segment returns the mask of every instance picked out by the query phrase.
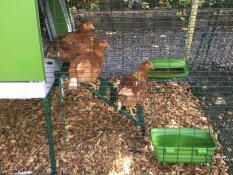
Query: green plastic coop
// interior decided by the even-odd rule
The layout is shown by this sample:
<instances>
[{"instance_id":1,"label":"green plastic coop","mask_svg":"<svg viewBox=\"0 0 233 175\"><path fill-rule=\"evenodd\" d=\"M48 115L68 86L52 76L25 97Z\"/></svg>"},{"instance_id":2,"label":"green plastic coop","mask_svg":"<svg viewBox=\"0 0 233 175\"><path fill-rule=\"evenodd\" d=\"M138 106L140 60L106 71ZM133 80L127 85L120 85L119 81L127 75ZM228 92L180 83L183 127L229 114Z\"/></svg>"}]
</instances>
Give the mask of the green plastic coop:
<instances>
[{"instance_id":1,"label":"green plastic coop","mask_svg":"<svg viewBox=\"0 0 233 175\"><path fill-rule=\"evenodd\" d=\"M13 0L14 1L5 0L0 1L0 39L1 37L0 44L1 50L0 54L1 60L0 81L9 82L14 82L19 81L23 82L28 81L40 81L45 80L45 74L43 64L43 57L41 44L41 40L40 29L38 19L37 5L36 0L32 1L25 0L21 1Z\"/></svg>"},{"instance_id":2,"label":"green plastic coop","mask_svg":"<svg viewBox=\"0 0 233 175\"><path fill-rule=\"evenodd\" d=\"M43 58L43 48L40 25L38 1L43 8L43 3L49 3L49 8L43 10L47 12L49 17L46 24L52 26L53 31L50 39L55 38L59 35L65 33L69 30L67 23L67 19L64 12L66 10L62 5L62 0L54 6L53 0L46 1L40 0L41 1L33 0L0 0L0 49L1 47L0 56L0 98L44 98L47 94L52 86L54 79L53 71L59 70L59 66L56 61ZM60 8L57 8L59 4Z\"/></svg>"}]
</instances>

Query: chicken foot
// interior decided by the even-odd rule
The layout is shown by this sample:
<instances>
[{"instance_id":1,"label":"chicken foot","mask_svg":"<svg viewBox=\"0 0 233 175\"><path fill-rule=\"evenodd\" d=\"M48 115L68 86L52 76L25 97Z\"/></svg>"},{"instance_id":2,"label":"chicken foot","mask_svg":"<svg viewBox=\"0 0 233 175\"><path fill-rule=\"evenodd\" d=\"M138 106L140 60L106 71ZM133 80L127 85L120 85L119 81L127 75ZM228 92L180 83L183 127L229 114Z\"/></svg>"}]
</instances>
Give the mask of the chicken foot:
<instances>
[{"instance_id":1,"label":"chicken foot","mask_svg":"<svg viewBox=\"0 0 233 175\"><path fill-rule=\"evenodd\" d=\"M127 107L131 116L135 119L137 120L136 110L136 106L131 106L133 107Z\"/></svg>"}]
</instances>

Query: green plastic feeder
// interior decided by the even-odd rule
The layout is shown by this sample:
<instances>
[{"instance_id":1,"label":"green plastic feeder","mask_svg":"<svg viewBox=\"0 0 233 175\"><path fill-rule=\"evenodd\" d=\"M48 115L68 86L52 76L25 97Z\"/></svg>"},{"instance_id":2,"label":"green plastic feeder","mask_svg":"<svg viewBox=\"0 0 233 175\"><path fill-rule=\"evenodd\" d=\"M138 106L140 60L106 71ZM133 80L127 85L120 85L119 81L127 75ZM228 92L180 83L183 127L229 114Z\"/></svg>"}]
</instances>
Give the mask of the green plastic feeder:
<instances>
[{"instance_id":1,"label":"green plastic feeder","mask_svg":"<svg viewBox=\"0 0 233 175\"><path fill-rule=\"evenodd\" d=\"M214 140L211 136L207 131L202 129L188 128L155 128L151 130L151 138L152 144L154 148L155 157L161 162L176 163L209 163L212 161L212 157L215 152L216 148L216 144Z\"/></svg>"},{"instance_id":2,"label":"green plastic feeder","mask_svg":"<svg viewBox=\"0 0 233 175\"><path fill-rule=\"evenodd\" d=\"M189 69L186 60L182 59L174 58L168 58L164 59L154 59L150 61L153 63L154 68L149 71L148 74L148 78L163 78L161 79L175 78L179 77L186 76L189 74Z\"/></svg>"}]
</instances>

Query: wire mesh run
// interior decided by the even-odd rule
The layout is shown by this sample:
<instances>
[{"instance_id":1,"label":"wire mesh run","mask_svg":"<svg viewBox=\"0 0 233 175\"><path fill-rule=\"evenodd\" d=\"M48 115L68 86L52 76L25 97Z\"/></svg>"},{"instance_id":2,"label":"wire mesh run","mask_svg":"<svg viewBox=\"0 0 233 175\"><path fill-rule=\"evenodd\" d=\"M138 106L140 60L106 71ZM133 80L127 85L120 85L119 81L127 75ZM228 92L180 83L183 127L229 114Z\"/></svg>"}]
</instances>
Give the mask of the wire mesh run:
<instances>
[{"instance_id":1,"label":"wire mesh run","mask_svg":"<svg viewBox=\"0 0 233 175\"><path fill-rule=\"evenodd\" d=\"M192 5L194 1L169 1L131 0L127 1L115 0L78 1L72 0L51 0L39 2L41 30L45 58L49 58L60 65L60 70L56 72L56 80L50 97L44 100L46 114L41 112L42 102L38 100L16 101L0 101L5 106L0 119L4 124L1 130L2 136L0 148L4 150L4 154L0 154L0 173L13 173L28 172L42 174L54 173L61 174L90 174L129 175L185 174L206 175L229 174L233 173L232 161L233 157L232 148L232 95L233 33L232 29L233 19L233 5L231 1L211 0L198 2L197 16L193 16ZM190 72L188 76L173 78L148 80L146 69L142 65L152 60L176 58L186 61ZM43 118L45 114L48 123L53 125L53 139L50 135L46 136ZM37 134L32 135L34 141L23 146L25 135L34 128L38 130ZM87 33L81 32L80 27L88 20L90 29ZM191 18L195 18L194 35L189 36ZM104 45L104 49L100 50L101 61L95 49L100 43ZM18 154L22 150L26 150L29 146L33 151L28 155ZM20 163L14 161L9 165L11 159L15 154ZM17 113L17 109L21 109L24 120ZM12 144L13 153L5 148ZM191 47L187 50L187 41L191 42ZM13 126L12 122L17 124L14 129L10 130ZM46 148L53 143L55 147ZM49 8L51 13L45 10ZM29 118L35 115L39 117ZM14 118L13 122L8 118Z\"/></svg>"}]
</instances>

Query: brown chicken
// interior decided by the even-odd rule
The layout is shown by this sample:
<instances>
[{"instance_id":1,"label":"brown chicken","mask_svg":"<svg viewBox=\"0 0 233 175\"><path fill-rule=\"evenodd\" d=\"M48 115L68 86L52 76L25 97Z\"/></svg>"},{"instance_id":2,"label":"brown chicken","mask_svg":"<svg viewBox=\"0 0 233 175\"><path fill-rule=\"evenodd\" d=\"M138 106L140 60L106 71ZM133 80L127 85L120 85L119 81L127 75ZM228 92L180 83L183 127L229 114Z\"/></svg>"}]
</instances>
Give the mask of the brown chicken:
<instances>
[{"instance_id":1,"label":"brown chicken","mask_svg":"<svg viewBox=\"0 0 233 175\"><path fill-rule=\"evenodd\" d=\"M65 37L61 38L61 42L63 43L62 47L64 50L68 50L73 49L70 51L74 51L75 56L76 55L90 53L94 43L94 39L92 35L92 30L96 29L90 21L87 21L81 24L80 25L77 31L68 33Z\"/></svg>"},{"instance_id":2,"label":"brown chicken","mask_svg":"<svg viewBox=\"0 0 233 175\"><path fill-rule=\"evenodd\" d=\"M49 46L45 55L47 57L54 58L59 56L61 59L61 61L69 62L75 58L80 54L85 54L91 52L94 43L94 39L92 36L92 30L94 30L95 29L93 25L90 21L85 21L78 27L77 31L73 32L70 32L65 35L59 37L57 41L52 41ZM56 55L58 50L59 55ZM59 46L59 50L58 48L57 46Z\"/></svg>"},{"instance_id":3,"label":"brown chicken","mask_svg":"<svg viewBox=\"0 0 233 175\"><path fill-rule=\"evenodd\" d=\"M84 53L71 62L70 68L69 71L70 79L69 84L69 88L76 88L77 86L80 82L89 82L87 83L95 82L98 78L102 72L105 58L105 50L108 46L108 42L107 41L103 39L99 39L95 38L93 47L90 53Z\"/></svg>"},{"instance_id":4,"label":"brown chicken","mask_svg":"<svg viewBox=\"0 0 233 175\"><path fill-rule=\"evenodd\" d=\"M60 46L63 45L61 42L53 41L51 41L49 46L45 54L45 57L54 58L61 58L59 59L63 62L70 62L76 55L72 49L73 49L71 45L69 49L65 49ZM65 47L68 48L68 46Z\"/></svg>"},{"instance_id":5,"label":"brown chicken","mask_svg":"<svg viewBox=\"0 0 233 175\"><path fill-rule=\"evenodd\" d=\"M147 86L147 74L149 70L153 68L153 64L151 62L147 61L144 61L136 71L129 74L121 81L120 82L120 89L117 94L117 100L118 110L120 110L122 106L128 107L130 111L130 113L134 116L133 112L133 108L137 103L141 97L145 95L146 90Z\"/></svg>"},{"instance_id":6,"label":"brown chicken","mask_svg":"<svg viewBox=\"0 0 233 175\"><path fill-rule=\"evenodd\" d=\"M105 59L105 50L109 45L107 41L103 39L98 39L96 38L94 42L94 44L93 55L91 55L92 61L92 66L94 70L94 74L93 76L94 80L97 80L102 72L103 70L104 63Z\"/></svg>"}]
</instances>

